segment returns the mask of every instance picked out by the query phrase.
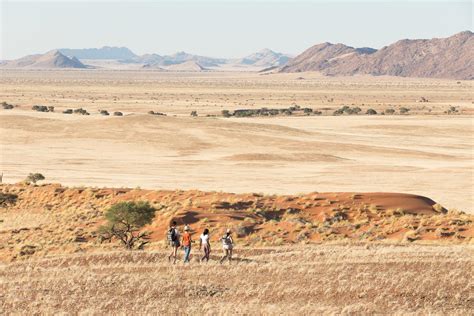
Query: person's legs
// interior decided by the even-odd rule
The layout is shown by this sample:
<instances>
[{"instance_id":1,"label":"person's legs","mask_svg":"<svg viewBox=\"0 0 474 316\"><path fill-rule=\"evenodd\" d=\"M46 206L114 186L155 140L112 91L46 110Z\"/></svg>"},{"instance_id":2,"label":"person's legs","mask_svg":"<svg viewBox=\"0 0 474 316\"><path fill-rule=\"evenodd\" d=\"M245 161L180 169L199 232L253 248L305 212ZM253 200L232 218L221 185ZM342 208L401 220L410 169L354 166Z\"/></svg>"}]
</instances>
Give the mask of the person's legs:
<instances>
[{"instance_id":1,"label":"person's legs","mask_svg":"<svg viewBox=\"0 0 474 316\"><path fill-rule=\"evenodd\" d=\"M184 259L185 264L187 262L189 262L189 259L191 248L190 246L185 246L184 249L185 254Z\"/></svg>"},{"instance_id":2,"label":"person's legs","mask_svg":"<svg viewBox=\"0 0 474 316\"><path fill-rule=\"evenodd\" d=\"M209 261L210 251L209 246L206 245L204 248L204 255L203 260L205 259L207 263Z\"/></svg>"},{"instance_id":3,"label":"person's legs","mask_svg":"<svg viewBox=\"0 0 474 316\"><path fill-rule=\"evenodd\" d=\"M178 248L179 248L178 246L174 245L174 252L173 254L174 258L174 262L172 263L176 263L177 257Z\"/></svg>"},{"instance_id":4,"label":"person's legs","mask_svg":"<svg viewBox=\"0 0 474 316\"><path fill-rule=\"evenodd\" d=\"M201 262L202 262L206 259L207 253L207 251L206 246L203 246L203 257L201 258Z\"/></svg>"},{"instance_id":5,"label":"person's legs","mask_svg":"<svg viewBox=\"0 0 474 316\"><path fill-rule=\"evenodd\" d=\"M173 256L174 252L174 245L171 244L171 252L168 257L168 261L171 261L171 257Z\"/></svg>"},{"instance_id":6,"label":"person's legs","mask_svg":"<svg viewBox=\"0 0 474 316\"><path fill-rule=\"evenodd\" d=\"M220 261L221 264L228 256L228 249L225 249L224 247L224 254Z\"/></svg>"},{"instance_id":7,"label":"person's legs","mask_svg":"<svg viewBox=\"0 0 474 316\"><path fill-rule=\"evenodd\" d=\"M231 247L228 251L228 258L230 264L232 259L233 250Z\"/></svg>"}]
</instances>

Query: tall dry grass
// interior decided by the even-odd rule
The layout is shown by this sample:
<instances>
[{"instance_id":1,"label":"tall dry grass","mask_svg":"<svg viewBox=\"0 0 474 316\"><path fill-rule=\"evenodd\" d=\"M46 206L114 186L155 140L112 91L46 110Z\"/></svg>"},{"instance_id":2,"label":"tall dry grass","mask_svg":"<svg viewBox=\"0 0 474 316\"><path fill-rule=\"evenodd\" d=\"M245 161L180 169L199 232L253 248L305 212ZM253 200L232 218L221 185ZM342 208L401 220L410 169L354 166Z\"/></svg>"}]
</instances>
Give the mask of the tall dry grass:
<instances>
[{"instance_id":1,"label":"tall dry grass","mask_svg":"<svg viewBox=\"0 0 474 316\"><path fill-rule=\"evenodd\" d=\"M6 314L52 314L61 313L86 315L101 314L208 314L218 315L233 314L307 315L312 314L401 314L470 315L474 309L473 255L474 246L433 246L357 245L320 245L267 248L238 249L235 263L221 265L214 261L207 264L200 264L194 260L190 265L167 263L165 252L110 252L94 254L79 254L24 261L3 265L0 269L0 294L1 310ZM214 252L214 260L221 254Z\"/></svg>"}]
</instances>

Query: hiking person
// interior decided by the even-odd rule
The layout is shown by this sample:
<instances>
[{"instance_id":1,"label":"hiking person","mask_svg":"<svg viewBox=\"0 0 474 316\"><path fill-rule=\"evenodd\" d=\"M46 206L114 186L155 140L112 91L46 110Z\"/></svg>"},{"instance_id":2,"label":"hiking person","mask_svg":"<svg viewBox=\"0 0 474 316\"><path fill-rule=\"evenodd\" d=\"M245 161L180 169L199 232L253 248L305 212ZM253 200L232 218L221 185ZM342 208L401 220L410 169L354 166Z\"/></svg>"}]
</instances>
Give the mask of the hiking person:
<instances>
[{"instance_id":1,"label":"hiking person","mask_svg":"<svg viewBox=\"0 0 474 316\"><path fill-rule=\"evenodd\" d=\"M171 257L174 257L174 262L172 263L176 263L177 257L177 253L178 249L180 246L180 241L179 236L180 238L179 232L176 226L178 226L177 225L176 221L173 221L170 226L169 231L168 229L167 236L168 244L172 247L172 251L170 255L168 256L168 260L171 261Z\"/></svg>"},{"instance_id":2,"label":"hiking person","mask_svg":"<svg viewBox=\"0 0 474 316\"><path fill-rule=\"evenodd\" d=\"M193 243L190 231L191 230L189 226L187 224L184 229L184 232L182 236L182 243L184 251L184 263L189 262L190 262L189 258L191 250L191 244Z\"/></svg>"},{"instance_id":3,"label":"hiking person","mask_svg":"<svg viewBox=\"0 0 474 316\"><path fill-rule=\"evenodd\" d=\"M227 229L226 234L222 237L222 241L224 253L224 256L221 258L220 263L221 263L227 258L229 261L230 264L231 262L233 250L233 242L234 244L231 234L231 230L229 229Z\"/></svg>"},{"instance_id":4,"label":"hiking person","mask_svg":"<svg viewBox=\"0 0 474 316\"><path fill-rule=\"evenodd\" d=\"M200 243L199 248L200 250L203 249L204 255L201 260L201 262L205 260L208 262L211 250L211 248L209 238L209 231L206 227L200 237Z\"/></svg>"}]
</instances>

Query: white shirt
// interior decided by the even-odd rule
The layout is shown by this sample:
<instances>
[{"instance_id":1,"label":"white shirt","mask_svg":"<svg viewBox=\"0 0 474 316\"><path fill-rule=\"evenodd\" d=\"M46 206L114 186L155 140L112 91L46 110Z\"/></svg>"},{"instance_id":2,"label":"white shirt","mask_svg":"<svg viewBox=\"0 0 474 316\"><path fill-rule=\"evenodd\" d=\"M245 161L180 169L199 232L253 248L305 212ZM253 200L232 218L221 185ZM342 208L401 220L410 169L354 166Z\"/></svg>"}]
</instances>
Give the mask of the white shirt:
<instances>
[{"instance_id":1,"label":"white shirt","mask_svg":"<svg viewBox=\"0 0 474 316\"><path fill-rule=\"evenodd\" d=\"M209 235L200 234L202 235L200 237L202 244L208 244L209 242Z\"/></svg>"}]
</instances>

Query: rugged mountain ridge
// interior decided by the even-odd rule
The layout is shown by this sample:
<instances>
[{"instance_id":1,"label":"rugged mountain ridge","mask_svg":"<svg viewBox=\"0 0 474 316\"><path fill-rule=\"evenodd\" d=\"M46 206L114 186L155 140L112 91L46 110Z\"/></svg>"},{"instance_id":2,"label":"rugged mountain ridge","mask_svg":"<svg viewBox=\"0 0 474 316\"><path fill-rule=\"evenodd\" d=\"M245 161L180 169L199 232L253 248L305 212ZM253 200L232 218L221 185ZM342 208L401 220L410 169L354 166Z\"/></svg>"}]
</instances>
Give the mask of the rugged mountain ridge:
<instances>
[{"instance_id":1,"label":"rugged mountain ridge","mask_svg":"<svg viewBox=\"0 0 474 316\"><path fill-rule=\"evenodd\" d=\"M383 75L410 77L419 77L465 79L469 80L474 79L474 34L468 30L446 38L422 39L412 40L404 39L377 50L365 48L355 48L341 44L324 43L313 46L296 57L280 70L282 72L293 72L318 71L328 75L354 75L358 74Z\"/></svg>"},{"instance_id":2,"label":"rugged mountain ridge","mask_svg":"<svg viewBox=\"0 0 474 316\"><path fill-rule=\"evenodd\" d=\"M0 65L0 67L5 68L35 68L39 69L60 68L77 68L82 69L87 67L75 57L70 58L66 56L57 50L53 50L43 54L38 54L26 56L22 58L16 60L8 61Z\"/></svg>"}]
</instances>

